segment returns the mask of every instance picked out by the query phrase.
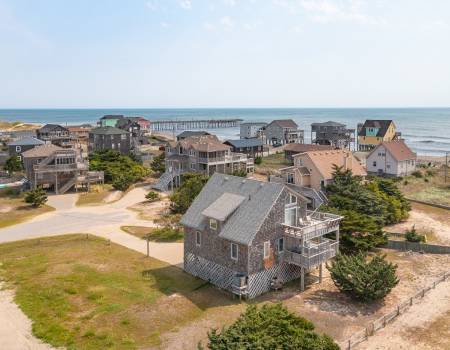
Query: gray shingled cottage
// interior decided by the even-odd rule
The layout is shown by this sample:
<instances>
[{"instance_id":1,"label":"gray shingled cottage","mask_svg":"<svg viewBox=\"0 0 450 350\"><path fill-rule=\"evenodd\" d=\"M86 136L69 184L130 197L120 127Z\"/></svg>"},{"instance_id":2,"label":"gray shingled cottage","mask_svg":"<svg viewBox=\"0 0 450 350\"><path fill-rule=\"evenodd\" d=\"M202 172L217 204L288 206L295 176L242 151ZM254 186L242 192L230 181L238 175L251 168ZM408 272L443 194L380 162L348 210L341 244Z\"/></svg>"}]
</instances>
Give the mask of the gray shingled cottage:
<instances>
[{"instance_id":1,"label":"gray shingled cottage","mask_svg":"<svg viewBox=\"0 0 450 350\"><path fill-rule=\"evenodd\" d=\"M186 272L210 282L237 295L252 298L270 290L275 285L282 284L296 278L301 278L301 288L304 289L304 275L315 268L319 268L319 276L321 280L322 264L337 254L339 242L339 224L341 217L331 214L306 210L307 199L294 190L282 184L256 181L223 174L215 173L210 179L181 220L185 230L184 259L184 268ZM336 241L323 236L332 232L336 232Z\"/></svg>"}]
</instances>

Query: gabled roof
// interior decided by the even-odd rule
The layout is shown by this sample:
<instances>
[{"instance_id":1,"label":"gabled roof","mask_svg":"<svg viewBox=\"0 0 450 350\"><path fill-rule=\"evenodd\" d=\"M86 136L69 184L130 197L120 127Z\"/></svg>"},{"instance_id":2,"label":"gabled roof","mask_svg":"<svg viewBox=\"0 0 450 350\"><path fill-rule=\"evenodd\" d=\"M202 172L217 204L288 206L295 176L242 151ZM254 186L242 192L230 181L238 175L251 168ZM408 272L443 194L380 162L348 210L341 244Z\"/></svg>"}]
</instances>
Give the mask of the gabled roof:
<instances>
[{"instance_id":1,"label":"gabled roof","mask_svg":"<svg viewBox=\"0 0 450 350\"><path fill-rule=\"evenodd\" d=\"M291 144L287 144L284 148L284 151L290 151L300 153L311 151L327 150L331 150L335 148L334 147L330 145L323 145L309 144L289 143Z\"/></svg>"},{"instance_id":2,"label":"gabled roof","mask_svg":"<svg viewBox=\"0 0 450 350\"><path fill-rule=\"evenodd\" d=\"M43 157L47 157L57 150L61 150L64 149L60 147L52 144L45 144L36 147L27 151L23 152L22 155L24 158Z\"/></svg>"},{"instance_id":3,"label":"gabled roof","mask_svg":"<svg viewBox=\"0 0 450 350\"><path fill-rule=\"evenodd\" d=\"M45 142L34 137L26 137L8 143L8 146L16 146L41 145L45 144Z\"/></svg>"},{"instance_id":4,"label":"gabled roof","mask_svg":"<svg viewBox=\"0 0 450 350\"><path fill-rule=\"evenodd\" d=\"M257 138L250 138L248 139L247 139L227 140L223 143L234 147L236 148L262 146L263 144L262 140Z\"/></svg>"},{"instance_id":5,"label":"gabled roof","mask_svg":"<svg viewBox=\"0 0 450 350\"><path fill-rule=\"evenodd\" d=\"M332 179L332 175L334 171L334 165L352 170L353 175L360 176L365 176L368 174L359 162L353 155L350 151L344 150L338 149L340 150L322 151L314 151L306 152L298 156L308 157L323 177L325 179Z\"/></svg>"},{"instance_id":6,"label":"gabled roof","mask_svg":"<svg viewBox=\"0 0 450 350\"><path fill-rule=\"evenodd\" d=\"M98 127L93 129L89 131L90 134L103 135L110 135L122 134L126 134L130 133L126 131L125 130L114 127L108 126L104 126L106 127Z\"/></svg>"},{"instance_id":7,"label":"gabled roof","mask_svg":"<svg viewBox=\"0 0 450 350\"><path fill-rule=\"evenodd\" d=\"M104 115L104 116L100 118L101 120L112 119L121 119L125 117L122 115Z\"/></svg>"},{"instance_id":8,"label":"gabled roof","mask_svg":"<svg viewBox=\"0 0 450 350\"><path fill-rule=\"evenodd\" d=\"M378 147L384 146L396 161L402 161L416 159L416 155L406 144L403 140L395 140L391 141L385 141L378 145L369 153L368 157L377 151Z\"/></svg>"},{"instance_id":9,"label":"gabled roof","mask_svg":"<svg viewBox=\"0 0 450 350\"><path fill-rule=\"evenodd\" d=\"M379 128L378 132L376 136L379 137L384 137L389 128L389 127L393 121L391 120L366 120L362 127L358 132L358 136L366 136L366 128Z\"/></svg>"},{"instance_id":10,"label":"gabled roof","mask_svg":"<svg viewBox=\"0 0 450 350\"><path fill-rule=\"evenodd\" d=\"M268 125L275 124L283 128L298 128L298 125L291 119L282 119L278 120L274 120Z\"/></svg>"},{"instance_id":11,"label":"gabled roof","mask_svg":"<svg viewBox=\"0 0 450 350\"><path fill-rule=\"evenodd\" d=\"M203 230L207 223L207 217L202 213L220 198L219 202L222 202L224 194L231 194L245 198L227 219L221 228L219 235L222 238L238 243L247 245L251 243L270 211L277 199L284 189L284 185L279 183L263 182L224 174L214 173L190 207L181 219L181 224L199 230Z\"/></svg>"},{"instance_id":12,"label":"gabled roof","mask_svg":"<svg viewBox=\"0 0 450 350\"><path fill-rule=\"evenodd\" d=\"M179 139L183 139L188 137L195 136L209 135L211 134L205 131L200 131L200 130L198 131L184 131L181 133L177 135L178 140Z\"/></svg>"},{"instance_id":13,"label":"gabled roof","mask_svg":"<svg viewBox=\"0 0 450 350\"><path fill-rule=\"evenodd\" d=\"M338 122L330 121L326 121L328 122L324 122L320 123L321 122L312 123L311 126L330 126L341 127L345 127L345 124L343 124Z\"/></svg>"},{"instance_id":14,"label":"gabled roof","mask_svg":"<svg viewBox=\"0 0 450 350\"><path fill-rule=\"evenodd\" d=\"M38 128L39 132L47 132L56 130L61 129L68 131L66 128L60 125L56 124L47 124L45 125L39 129Z\"/></svg>"},{"instance_id":15,"label":"gabled roof","mask_svg":"<svg viewBox=\"0 0 450 350\"><path fill-rule=\"evenodd\" d=\"M202 152L206 152L225 151L229 150L231 147L222 143L215 135L203 135L199 136L191 136L179 141L173 141L168 143L172 147L176 147L180 146L186 149L193 149Z\"/></svg>"}]
</instances>

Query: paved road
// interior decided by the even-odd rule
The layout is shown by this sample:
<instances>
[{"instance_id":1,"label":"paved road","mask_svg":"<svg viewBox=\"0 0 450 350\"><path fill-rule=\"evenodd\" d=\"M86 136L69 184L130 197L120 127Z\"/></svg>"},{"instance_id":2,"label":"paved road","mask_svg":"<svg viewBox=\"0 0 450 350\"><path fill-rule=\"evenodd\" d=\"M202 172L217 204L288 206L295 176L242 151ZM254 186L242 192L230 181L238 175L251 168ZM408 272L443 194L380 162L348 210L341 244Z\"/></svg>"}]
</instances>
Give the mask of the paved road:
<instances>
[{"instance_id":1,"label":"paved road","mask_svg":"<svg viewBox=\"0 0 450 350\"><path fill-rule=\"evenodd\" d=\"M77 194L69 194L49 197L48 204L57 210L39 216L20 224L0 229L0 243L40 237L74 233L89 233L109 239L113 242L145 254L146 250L146 242L124 232L119 228L124 225L141 226L153 226L152 222L138 219L136 213L125 208L145 200L145 194L148 190L144 188L136 188L127 193L122 199L114 203L96 206L75 207ZM174 265L182 266L183 258L183 243L158 243L150 242L150 256Z\"/></svg>"}]
</instances>

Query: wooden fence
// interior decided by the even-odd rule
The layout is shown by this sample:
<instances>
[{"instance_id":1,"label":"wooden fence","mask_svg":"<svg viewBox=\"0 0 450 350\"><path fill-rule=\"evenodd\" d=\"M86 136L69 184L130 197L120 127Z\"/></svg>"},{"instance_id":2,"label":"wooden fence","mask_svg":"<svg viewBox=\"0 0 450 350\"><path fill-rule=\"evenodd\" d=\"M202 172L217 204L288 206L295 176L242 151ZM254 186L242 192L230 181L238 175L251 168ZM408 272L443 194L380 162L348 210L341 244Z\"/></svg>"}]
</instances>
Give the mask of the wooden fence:
<instances>
[{"instance_id":1,"label":"wooden fence","mask_svg":"<svg viewBox=\"0 0 450 350\"><path fill-rule=\"evenodd\" d=\"M417 242L412 242L396 240L388 240L386 248L391 249L406 251L422 252L426 253L437 254L450 254L450 246L419 243Z\"/></svg>"},{"instance_id":2,"label":"wooden fence","mask_svg":"<svg viewBox=\"0 0 450 350\"><path fill-rule=\"evenodd\" d=\"M342 350L350 350L355 348L359 344L367 340L369 336L373 335L379 330L383 328L388 324L394 320L399 316L404 313L413 305L415 301L420 301L428 292L436 287L440 283L444 281L450 277L450 270L442 275L431 284L424 288L420 290L415 294L408 299L401 303L397 305L395 309L372 322L362 330L353 334L348 340L339 344Z\"/></svg>"}]
</instances>

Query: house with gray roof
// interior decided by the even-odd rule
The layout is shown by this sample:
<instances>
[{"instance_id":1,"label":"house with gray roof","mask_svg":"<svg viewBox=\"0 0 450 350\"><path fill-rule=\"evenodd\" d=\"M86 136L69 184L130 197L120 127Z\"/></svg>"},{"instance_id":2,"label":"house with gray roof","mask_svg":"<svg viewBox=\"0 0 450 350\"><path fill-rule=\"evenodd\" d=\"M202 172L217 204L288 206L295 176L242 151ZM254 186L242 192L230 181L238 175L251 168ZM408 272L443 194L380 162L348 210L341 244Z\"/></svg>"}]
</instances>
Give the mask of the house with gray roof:
<instances>
[{"instance_id":1,"label":"house with gray roof","mask_svg":"<svg viewBox=\"0 0 450 350\"><path fill-rule=\"evenodd\" d=\"M130 154L132 147L132 138L131 133L125 130L116 127L108 126L94 128L89 131L88 151L90 152L106 150L114 150L126 155Z\"/></svg>"},{"instance_id":2,"label":"house with gray roof","mask_svg":"<svg viewBox=\"0 0 450 350\"><path fill-rule=\"evenodd\" d=\"M257 138L249 138L251 139L246 139L226 140L223 144L231 146L231 151L233 152L246 154L248 156L253 158L259 156L263 154L263 143L261 139Z\"/></svg>"},{"instance_id":3,"label":"house with gray roof","mask_svg":"<svg viewBox=\"0 0 450 350\"><path fill-rule=\"evenodd\" d=\"M304 143L304 130L300 130L297 124L291 119L285 119L283 120L275 120L270 123L266 126L262 132L263 135L267 144L278 145L282 145L292 143Z\"/></svg>"},{"instance_id":4,"label":"house with gray roof","mask_svg":"<svg viewBox=\"0 0 450 350\"><path fill-rule=\"evenodd\" d=\"M345 124L340 123L332 121L320 123L316 122L311 124L311 143L319 145L328 145L332 146L336 148L347 148L350 150L355 141L355 129L351 129L347 128Z\"/></svg>"},{"instance_id":5,"label":"house with gray roof","mask_svg":"<svg viewBox=\"0 0 450 350\"><path fill-rule=\"evenodd\" d=\"M192 130L194 131L186 130L188 131L184 131L177 135L177 141L183 140L189 137L194 136L204 136L211 135L211 134L205 131L197 130Z\"/></svg>"},{"instance_id":6,"label":"house with gray roof","mask_svg":"<svg viewBox=\"0 0 450 350\"><path fill-rule=\"evenodd\" d=\"M41 145L45 144L45 142L36 138L37 137L24 137L26 138L19 139L12 141L7 144L8 148L8 153L10 157L16 156L21 158L19 159L22 160L22 153L29 150Z\"/></svg>"},{"instance_id":7,"label":"house with gray roof","mask_svg":"<svg viewBox=\"0 0 450 350\"><path fill-rule=\"evenodd\" d=\"M262 122L246 122L240 124L240 138L243 139L251 138L255 138L259 136L261 131L267 124L268 123Z\"/></svg>"},{"instance_id":8,"label":"house with gray roof","mask_svg":"<svg viewBox=\"0 0 450 350\"><path fill-rule=\"evenodd\" d=\"M184 270L219 287L239 296L253 298L293 279L300 278L300 284L303 291L306 274L318 268L320 280L323 263L338 253L340 216L316 211L309 211L306 207L308 200L293 188L280 183L264 182L223 174L215 173L209 180L182 218L181 223L184 227ZM336 240L325 238L325 234L336 232Z\"/></svg>"},{"instance_id":9,"label":"house with gray roof","mask_svg":"<svg viewBox=\"0 0 450 350\"><path fill-rule=\"evenodd\" d=\"M70 135L70 131L66 128L60 125L56 124L47 124L42 127L36 131L37 138L47 143L51 143L60 147L67 148L73 147L74 138Z\"/></svg>"}]
</instances>

